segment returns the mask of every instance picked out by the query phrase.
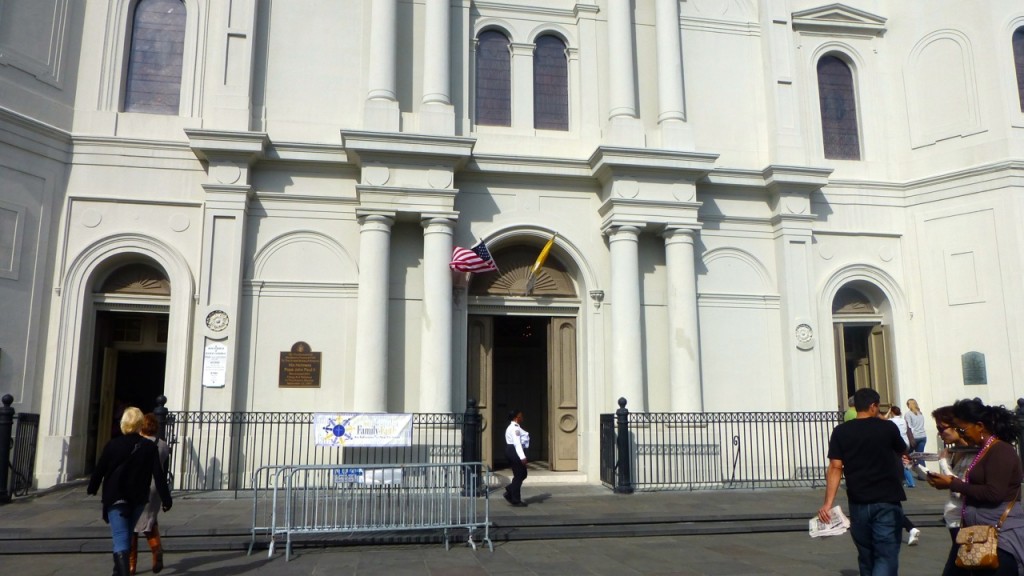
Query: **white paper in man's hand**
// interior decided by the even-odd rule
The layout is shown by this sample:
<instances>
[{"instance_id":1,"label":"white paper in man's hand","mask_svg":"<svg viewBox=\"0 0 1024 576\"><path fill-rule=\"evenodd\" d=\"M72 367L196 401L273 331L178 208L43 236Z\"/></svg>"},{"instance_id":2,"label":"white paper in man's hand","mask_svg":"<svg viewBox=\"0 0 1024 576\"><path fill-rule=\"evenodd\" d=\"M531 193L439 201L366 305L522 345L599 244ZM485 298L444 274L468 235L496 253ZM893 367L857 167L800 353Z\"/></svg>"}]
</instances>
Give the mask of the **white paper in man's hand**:
<instances>
[{"instance_id":1,"label":"white paper in man's hand","mask_svg":"<svg viewBox=\"0 0 1024 576\"><path fill-rule=\"evenodd\" d=\"M844 534L850 526L850 521L844 514L839 506L835 506L830 511L830 523L821 522L817 517L810 519L809 524L809 534L812 538L834 536Z\"/></svg>"}]
</instances>

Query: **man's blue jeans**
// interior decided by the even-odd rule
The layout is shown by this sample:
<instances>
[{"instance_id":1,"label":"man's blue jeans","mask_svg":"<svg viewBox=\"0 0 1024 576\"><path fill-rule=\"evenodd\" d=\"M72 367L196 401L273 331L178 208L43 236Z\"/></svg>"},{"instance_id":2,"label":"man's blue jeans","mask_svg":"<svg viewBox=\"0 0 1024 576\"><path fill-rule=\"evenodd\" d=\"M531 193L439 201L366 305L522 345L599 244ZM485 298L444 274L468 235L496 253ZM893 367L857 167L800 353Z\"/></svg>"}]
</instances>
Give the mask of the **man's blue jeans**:
<instances>
[{"instance_id":1,"label":"man's blue jeans","mask_svg":"<svg viewBox=\"0 0 1024 576\"><path fill-rule=\"evenodd\" d=\"M900 503L883 503L861 504L849 503L851 526L850 531L858 551L858 560L861 576L898 576L898 557L900 549L903 513Z\"/></svg>"},{"instance_id":2,"label":"man's blue jeans","mask_svg":"<svg viewBox=\"0 0 1024 576\"><path fill-rule=\"evenodd\" d=\"M128 504L119 504L111 507L108 513L108 517L113 543L113 553L129 552L130 548L132 534L137 523L146 505L132 506Z\"/></svg>"}]
</instances>

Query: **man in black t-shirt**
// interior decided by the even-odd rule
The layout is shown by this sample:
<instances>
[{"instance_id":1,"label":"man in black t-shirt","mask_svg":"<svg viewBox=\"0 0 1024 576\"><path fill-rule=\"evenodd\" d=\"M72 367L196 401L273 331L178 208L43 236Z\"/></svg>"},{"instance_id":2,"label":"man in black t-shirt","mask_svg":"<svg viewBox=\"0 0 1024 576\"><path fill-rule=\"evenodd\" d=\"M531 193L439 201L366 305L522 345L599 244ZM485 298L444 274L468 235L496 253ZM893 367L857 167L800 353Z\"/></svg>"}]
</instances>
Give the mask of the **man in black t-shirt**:
<instances>
[{"instance_id":1,"label":"man in black t-shirt","mask_svg":"<svg viewBox=\"0 0 1024 576\"><path fill-rule=\"evenodd\" d=\"M880 397L876 391L865 388L856 391L854 401L857 417L836 427L829 441L826 494L823 506L818 511L819 520L829 522L841 478L845 473L851 525L850 531L858 551L858 560L861 576L894 576L898 574L898 555L900 550L903 513L901 504L906 498L902 485L903 478L901 456L908 449L897 427L893 422L878 418Z\"/></svg>"}]
</instances>

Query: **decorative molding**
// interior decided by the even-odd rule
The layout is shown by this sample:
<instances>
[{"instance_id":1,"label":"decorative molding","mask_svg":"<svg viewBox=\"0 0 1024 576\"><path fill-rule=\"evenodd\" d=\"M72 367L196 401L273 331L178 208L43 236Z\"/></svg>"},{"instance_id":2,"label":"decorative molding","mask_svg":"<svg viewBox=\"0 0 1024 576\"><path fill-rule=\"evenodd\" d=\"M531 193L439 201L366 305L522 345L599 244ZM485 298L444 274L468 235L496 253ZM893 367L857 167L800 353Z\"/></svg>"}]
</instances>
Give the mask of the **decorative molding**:
<instances>
[{"instance_id":1,"label":"decorative molding","mask_svg":"<svg viewBox=\"0 0 1024 576\"><path fill-rule=\"evenodd\" d=\"M838 3L824 6L792 13L792 28L798 32L809 32L833 35L841 35L871 37L881 37L887 30L885 26L887 19L883 17Z\"/></svg>"},{"instance_id":2,"label":"decorative molding","mask_svg":"<svg viewBox=\"0 0 1024 576\"><path fill-rule=\"evenodd\" d=\"M0 278L14 280L18 280L20 273L20 264L27 207L0 200Z\"/></svg>"},{"instance_id":3,"label":"decorative molding","mask_svg":"<svg viewBox=\"0 0 1024 576\"><path fill-rule=\"evenodd\" d=\"M11 22L0 21L0 64L13 67L32 75L41 81L57 88L63 88L61 69L67 30L68 0L32 0L28 2L15 2L11 0L0 0L0 18L10 18ZM34 35L35 29L22 24L41 16L40 11L44 11L50 22L49 38L38 38ZM33 54L25 49L26 44L39 40L45 40L38 45L45 45L39 54ZM35 12L31 14L23 13L31 10Z\"/></svg>"}]
</instances>

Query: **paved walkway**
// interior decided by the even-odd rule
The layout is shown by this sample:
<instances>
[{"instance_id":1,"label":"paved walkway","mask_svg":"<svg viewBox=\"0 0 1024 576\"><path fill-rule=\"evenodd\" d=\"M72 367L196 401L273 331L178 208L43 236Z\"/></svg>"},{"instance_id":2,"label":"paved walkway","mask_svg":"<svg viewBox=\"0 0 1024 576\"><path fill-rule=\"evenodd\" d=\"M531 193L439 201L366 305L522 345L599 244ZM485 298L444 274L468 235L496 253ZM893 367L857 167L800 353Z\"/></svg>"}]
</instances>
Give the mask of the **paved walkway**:
<instances>
[{"instance_id":1,"label":"paved walkway","mask_svg":"<svg viewBox=\"0 0 1024 576\"><path fill-rule=\"evenodd\" d=\"M169 567L161 574L265 574L416 575L582 574L655 575L826 574L848 576L857 574L855 550L848 536L813 541L806 534L806 522L821 504L822 489L667 492L618 495L601 486L531 486L528 480L523 491L531 506L513 509L497 498L491 500L495 535L534 533L538 539L496 538L494 552L458 545L448 551L438 544L371 546L343 545L297 548L290 563L285 561L280 547L269 560L265 549L248 557L240 545L247 542L251 517L250 500L223 494L177 495L173 510L161 516ZM99 517L99 498L86 496L83 486L75 485L0 507L0 564L8 574L105 574L111 567L107 527ZM923 530L921 545L903 548L901 575L938 575L949 547L948 533L938 522L944 494L925 486L908 491L907 511ZM628 537L667 521L687 535ZM145 552L140 561L140 574L148 571L149 561ZM60 554L62 541L73 544ZM605 525L596 532L592 530L598 520Z\"/></svg>"}]
</instances>

